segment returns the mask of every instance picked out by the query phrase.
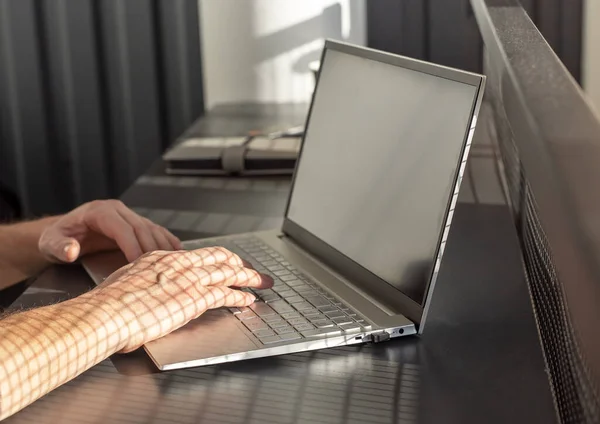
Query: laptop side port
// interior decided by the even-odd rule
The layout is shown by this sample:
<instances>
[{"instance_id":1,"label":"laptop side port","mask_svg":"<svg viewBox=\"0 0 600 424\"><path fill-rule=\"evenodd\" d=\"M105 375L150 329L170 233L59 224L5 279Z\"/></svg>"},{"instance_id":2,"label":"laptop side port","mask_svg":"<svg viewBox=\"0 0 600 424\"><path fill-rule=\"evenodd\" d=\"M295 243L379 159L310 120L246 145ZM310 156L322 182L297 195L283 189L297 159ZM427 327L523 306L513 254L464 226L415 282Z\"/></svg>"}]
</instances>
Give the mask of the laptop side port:
<instances>
[{"instance_id":1,"label":"laptop side port","mask_svg":"<svg viewBox=\"0 0 600 424\"><path fill-rule=\"evenodd\" d=\"M378 343L386 341L390 339L390 335L389 333L385 331L380 331L382 332L378 332L370 334L362 338L362 342L367 342Z\"/></svg>"}]
</instances>

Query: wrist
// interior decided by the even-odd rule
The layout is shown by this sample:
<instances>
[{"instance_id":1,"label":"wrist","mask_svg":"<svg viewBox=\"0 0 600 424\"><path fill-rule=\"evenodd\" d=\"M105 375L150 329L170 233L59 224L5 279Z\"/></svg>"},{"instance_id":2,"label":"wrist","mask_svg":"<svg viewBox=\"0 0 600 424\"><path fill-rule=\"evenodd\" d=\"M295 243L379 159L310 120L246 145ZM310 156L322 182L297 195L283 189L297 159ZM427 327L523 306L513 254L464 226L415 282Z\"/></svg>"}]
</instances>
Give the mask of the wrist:
<instances>
[{"instance_id":1,"label":"wrist","mask_svg":"<svg viewBox=\"0 0 600 424\"><path fill-rule=\"evenodd\" d=\"M94 330L99 342L102 342L109 356L122 350L130 338L130 326L127 322L126 317L119 302L112 298L101 294L95 289L76 298L66 301L77 308L83 310L88 318L88 322L93 322Z\"/></svg>"}]
</instances>

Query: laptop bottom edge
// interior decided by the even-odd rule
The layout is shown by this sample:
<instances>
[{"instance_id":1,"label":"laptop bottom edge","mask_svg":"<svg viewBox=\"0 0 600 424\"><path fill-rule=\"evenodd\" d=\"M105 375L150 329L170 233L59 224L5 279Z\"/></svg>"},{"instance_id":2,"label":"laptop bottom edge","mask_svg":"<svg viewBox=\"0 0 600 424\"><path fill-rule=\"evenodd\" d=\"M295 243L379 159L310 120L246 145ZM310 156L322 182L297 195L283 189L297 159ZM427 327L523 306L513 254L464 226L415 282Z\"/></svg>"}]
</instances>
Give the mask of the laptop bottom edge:
<instances>
[{"instance_id":1,"label":"laptop bottom edge","mask_svg":"<svg viewBox=\"0 0 600 424\"><path fill-rule=\"evenodd\" d=\"M154 356L152 347L144 346L145 350L159 370L165 371L219 364L288 354L366 343L376 343L407 336L414 335L417 333L416 329L414 325L405 325L400 327L395 327L383 329L376 329L371 331L351 333L336 336L308 339L293 343L282 343L268 347L268 345L258 349L240 352L234 352L212 357L176 362L165 362Z\"/></svg>"}]
</instances>

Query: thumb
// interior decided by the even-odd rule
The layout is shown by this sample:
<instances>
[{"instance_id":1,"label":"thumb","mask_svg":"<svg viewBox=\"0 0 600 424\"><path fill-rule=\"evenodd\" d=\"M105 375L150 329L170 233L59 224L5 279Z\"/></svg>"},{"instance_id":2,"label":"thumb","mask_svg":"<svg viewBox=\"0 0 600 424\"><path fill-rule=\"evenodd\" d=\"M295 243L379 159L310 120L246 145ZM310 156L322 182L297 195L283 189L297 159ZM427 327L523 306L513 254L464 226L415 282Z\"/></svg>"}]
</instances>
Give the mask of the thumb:
<instances>
[{"instance_id":1,"label":"thumb","mask_svg":"<svg viewBox=\"0 0 600 424\"><path fill-rule=\"evenodd\" d=\"M53 241L52 245L50 248L50 254L59 261L69 263L76 261L80 254L81 248L79 243L76 239L72 238L65 237Z\"/></svg>"}]
</instances>

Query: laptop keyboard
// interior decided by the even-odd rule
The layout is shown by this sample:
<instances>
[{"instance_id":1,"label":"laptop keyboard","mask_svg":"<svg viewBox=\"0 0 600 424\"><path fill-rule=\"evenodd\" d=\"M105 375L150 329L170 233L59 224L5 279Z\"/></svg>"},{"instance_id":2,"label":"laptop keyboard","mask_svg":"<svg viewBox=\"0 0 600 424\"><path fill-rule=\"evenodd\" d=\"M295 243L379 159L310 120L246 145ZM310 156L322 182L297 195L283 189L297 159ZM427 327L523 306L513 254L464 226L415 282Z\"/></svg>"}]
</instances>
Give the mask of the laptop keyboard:
<instances>
[{"instance_id":1,"label":"laptop keyboard","mask_svg":"<svg viewBox=\"0 0 600 424\"><path fill-rule=\"evenodd\" d=\"M362 316L338 298L322 288L284 259L284 257L255 237L243 237L219 241L219 244L251 263L258 272L269 275L274 278L274 285L271 289L259 290L246 288L242 290L251 292L257 296L257 302L247 308L229 308L238 320L259 340L265 345L287 341L293 341L311 337L323 337L370 330L371 326Z\"/></svg>"}]
</instances>

